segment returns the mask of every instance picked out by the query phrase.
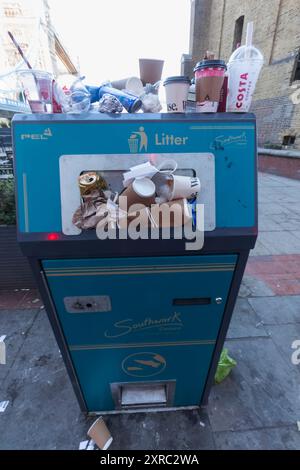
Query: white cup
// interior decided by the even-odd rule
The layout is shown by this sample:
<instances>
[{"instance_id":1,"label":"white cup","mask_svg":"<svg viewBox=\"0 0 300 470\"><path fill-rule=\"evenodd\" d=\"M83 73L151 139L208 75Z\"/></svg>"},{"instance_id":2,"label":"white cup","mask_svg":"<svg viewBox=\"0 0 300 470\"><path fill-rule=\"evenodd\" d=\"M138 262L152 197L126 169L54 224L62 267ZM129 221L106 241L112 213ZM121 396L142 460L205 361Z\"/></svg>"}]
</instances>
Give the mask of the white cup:
<instances>
[{"instance_id":1,"label":"white cup","mask_svg":"<svg viewBox=\"0 0 300 470\"><path fill-rule=\"evenodd\" d=\"M173 174L176 170L178 166L177 162L175 160L171 159L166 159L157 165L156 167L159 173L166 174Z\"/></svg>"},{"instance_id":2,"label":"white cup","mask_svg":"<svg viewBox=\"0 0 300 470\"><path fill-rule=\"evenodd\" d=\"M167 112L172 113L182 113L186 111L186 107L190 85L190 78L183 76L175 76L169 77L164 81L166 96Z\"/></svg>"},{"instance_id":3,"label":"white cup","mask_svg":"<svg viewBox=\"0 0 300 470\"><path fill-rule=\"evenodd\" d=\"M200 190L201 186L199 178L195 177L191 177L175 175L172 175L172 187L170 196L170 200L185 198L190 199L188 198L195 197Z\"/></svg>"},{"instance_id":4,"label":"white cup","mask_svg":"<svg viewBox=\"0 0 300 470\"><path fill-rule=\"evenodd\" d=\"M113 440L113 438L110 433L102 417L99 417L92 425L89 429L87 433L90 438L95 442L100 449L105 450L110 446Z\"/></svg>"},{"instance_id":5,"label":"white cup","mask_svg":"<svg viewBox=\"0 0 300 470\"><path fill-rule=\"evenodd\" d=\"M137 96L140 96L144 91L143 84L141 80L137 77L129 77L126 82L125 89L129 91Z\"/></svg>"}]
</instances>

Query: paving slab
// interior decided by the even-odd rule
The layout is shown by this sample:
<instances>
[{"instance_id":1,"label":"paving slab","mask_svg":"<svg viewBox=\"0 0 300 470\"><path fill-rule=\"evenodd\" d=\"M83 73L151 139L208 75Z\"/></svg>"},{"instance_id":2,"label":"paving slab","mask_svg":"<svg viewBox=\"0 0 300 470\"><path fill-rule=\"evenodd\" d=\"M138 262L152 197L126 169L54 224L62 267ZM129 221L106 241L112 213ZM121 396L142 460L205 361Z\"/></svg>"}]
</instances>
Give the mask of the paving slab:
<instances>
[{"instance_id":1,"label":"paving slab","mask_svg":"<svg viewBox=\"0 0 300 470\"><path fill-rule=\"evenodd\" d=\"M145 413L139 413L120 415L115 415L105 416L105 420L114 439L110 449L147 450L194 450L215 449L212 432L206 410L186 410L184 411Z\"/></svg>"},{"instance_id":2,"label":"paving slab","mask_svg":"<svg viewBox=\"0 0 300 470\"><path fill-rule=\"evenodd\" d=\"M300 214L300 210L299 197L296 201L292 201L288 203L282 203L281 205L286 208L293 214ZM300 184L299 187L300 189Z\"/></svg>"},{"instance_id":3,"label":"paving slab","mask_svg":"<svg viewBox=\"0 0 300 470\"><path fill-rule=\"evenodd\" d=\"M24 310L7 310L0 310L0 336L6 335L5 341L6 349L6 365L0 365L0 382L6 377L13 365L19 351L27 336L39 310L38 309Z\"/></svg>"},{"instance_id":4,"label":"paving slab","mask_svg":"<svg viewBox=\"0 0 300 470\"><path fill-rule=\"evenodd\" d=\"M268 334L261 321L251 306L247 299L237 299L236 305L234 310L229 329L227 333L227 338L242 338L262 336L268 337Z\"/></svg>"},{"instance_id":5,"label":"paving slab","mask_svg":"<svg viewBox=\"0 0 300 470\"><path fill-rule=\"evenodd\" d=\"M272 324L300 323L300 296L283 296L277 297L249 298L249 302L252 307L258 316L264 323L265 325Z\"/></svg>"},{"instance_id":6,"label":"paving slab","mask_svg":"<svg viewBox=\"0 0 300 470\"><path fill-rule=\"evenodd\" d=\"M267 428L255 430L233 432L227 431L214 433L214 437L217 449L220 450L286 450L300 450L300 433L297 429L296 425L293 426L289 426L276 428Z\"/></svg>"},{"instance_id":7,"label":"paving slab","mask_svg":"<svg viewBox=\"0 0 300 470\"><path fill-rule=\"evenodd\" d=\"M239 293L239 297L245 298L246 297L257 297L274 296L275 294L273 290L262 280L250 275L245 274L243 278Z\"/></svg>"},{"instance_id":8,"label":"paving slab","mask_svg":"<svg viewBox=\"0 0 300 470\"><path fill-rule=\"evenodd\" d=\"M266 216L279 215L283 213L290 214L290 210L289 207L286 207L285 204L280 204L277 202L267 202L263 200L259 202L258 210L259 216Z\"/></svg>"},{"instance_id":9,"label":"paving slab","mask_svg":"<svg viewBox=\"0 0 300 470\"><path fill-rule=\"evenodd\" d=\"M296 230L298 231L291 231L291 232L295 237L300 239L300 231Z\"/></svg>"},{"instance_id":10,"label":"paving slab","mask_svg":"<svg viewBox=\"0 0 300 470\"><path fill-rule=\"evenodd\" d=\"M230 356L237 360L237 365L226 380L220 384L213 387L210 395L208 411L213 432L228 431L245 431L252 428L277 427L285 425L295 425L300 413L299 375L298 371L286 366L286 362L282 355L270 338L253 338L240 340L230 340L226 342Z\"/></svg>"},{"instance_id":11,"label":"paving slab","mask_svg":"<svg viewBox=\"0 0 300 470\"><path fill-rule=\"evenodd\" d=\"M296 341L300 341L300 322L295 324L281 325L268 325L265 327L267 331L270 335L274 343L277 347L279 351L282 355L286 362L286 366L300 373L300 364L293 364L292 359L292 354L297 351L293 347L292 349L292 344ZM299 350L300 346L296 348ZM300 415L298 419L300 422Z\"/></svg>"},{"instance_id":12,"label":"paving slab","mask_svg":"<svg viewBox=\"0 0 300 470\"><path fill-rule=\"evenodd\" d=\"M300 233L300 214L295 213L297 214L289 213L291 214L282 213L280 214L273 215L269 217L270 221L271 221L280 227L281 231L282 230L290 231L293 235L294 231L297 233ZM273 227L275 228L270 228L270 230L277 230L277 228Z\"/></svg>"},{"instance_id":13,"label":"paving slab","mask_svg":"<svg viewBox=\"0 0 300 470\"><path fill-rule=\"evenodd\" d=\"M26 339L10 372L0 388L0 396L5 400L10 401L8 408L1 416L0 424L1 430L0 449L75 449L81 439L86 425L85 417L80 411L71 385L47 318L44 311L40 311L31 329L30 334Z\"/></svg>"},{"instance_id":14,"label":"paving slab","mask_svg":"<svg viewBox=\"0 0 300 470\"><path fill-rule=\"evenodd\" d=\"M260 232L258 239L258 250L256 246L251 255L284 254L300 254L300 238L298 238L292 233L288 231L282 230L281 231L265 232Z\"/></svg>"},{"instance_id":15,"label":"paving slab","mask_svg":"<svg viewBox=\"0 0 300 470\"><path fill-rule=\"evenodd\" d=\"M279 296L290 295L300 295L300 254L294 254L292 255L282 255L260 256L253 256L249 258L246 269L246 275L252 276L254 280L254 284L255 286L258 280L263 281L264 285L269 287L274 294ZM267 292L266 296L270 295Z\"/></svg>"},{"instance_id":16,"label":"paving slab","mask_svg":"<svg viewBox=\"0 0 300 470\"><path fill-rule=\"evenodd\" d=\"M256 244L254 249L250 251L250 257L255 256L262 256L271 255L271 251L264 245L260 239L260 234L259 237L257 239Z\"/></svg>"}]
</instances>

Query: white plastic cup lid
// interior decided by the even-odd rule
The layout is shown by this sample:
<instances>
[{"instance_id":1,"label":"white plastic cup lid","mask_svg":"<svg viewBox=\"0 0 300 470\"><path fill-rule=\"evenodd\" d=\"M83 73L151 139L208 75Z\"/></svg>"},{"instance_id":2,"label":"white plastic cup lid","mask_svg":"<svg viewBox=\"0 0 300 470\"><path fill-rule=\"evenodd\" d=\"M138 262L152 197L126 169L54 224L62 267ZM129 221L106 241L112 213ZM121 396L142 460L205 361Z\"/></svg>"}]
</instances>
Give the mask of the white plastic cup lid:
<instances>
[{"instance_id":1,"label":"white plastic cup lid","mask_svg":"<svg viewBox=\"0 0 300 470\"><path fill-rule=\"evenodd\" d=\"M154 195L155 193L155 185L151 179L145 177L143 178L136 178L132 184L133 189L135 193L142 197L150 197Z\"/></svg>"}]
</instances>

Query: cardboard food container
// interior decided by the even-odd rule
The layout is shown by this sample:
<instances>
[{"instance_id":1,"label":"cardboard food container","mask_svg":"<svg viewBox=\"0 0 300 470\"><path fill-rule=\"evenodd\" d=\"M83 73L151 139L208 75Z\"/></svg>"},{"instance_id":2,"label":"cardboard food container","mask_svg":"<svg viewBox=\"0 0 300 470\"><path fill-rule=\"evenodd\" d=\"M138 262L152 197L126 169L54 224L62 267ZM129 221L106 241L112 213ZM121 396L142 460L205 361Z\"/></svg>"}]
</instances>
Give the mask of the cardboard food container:
<instances>
[{"instance_id":1,"label":"cardboard food container","mask_svg":"<svg viewBox=\"0 0 300 470\"><path fill-rule=\"evenodd\" d=\"M152 204L150 208L144 208L128 214L128 224L138 216L141 223L141 227L166 228L171 227L180 227L185 225L192 220L192 216L191 209L186 199L179 199L160 204Z\"/></svg>"}]
</instances>

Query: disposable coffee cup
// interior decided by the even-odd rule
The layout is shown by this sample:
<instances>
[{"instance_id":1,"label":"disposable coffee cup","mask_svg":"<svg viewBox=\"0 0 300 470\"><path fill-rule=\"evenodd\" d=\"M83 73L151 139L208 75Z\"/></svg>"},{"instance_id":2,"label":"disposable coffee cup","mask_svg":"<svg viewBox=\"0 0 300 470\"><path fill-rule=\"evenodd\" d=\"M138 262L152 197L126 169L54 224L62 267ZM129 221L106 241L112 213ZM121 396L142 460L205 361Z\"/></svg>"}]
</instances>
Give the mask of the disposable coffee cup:
<instances>
[{"instance_id":1,"label":"disposable coffee cup","mask_svg":"<svg viewBox=\"0 0 300 470\"><path fill-rule=\"evenodd\" d=\"M138 96L143 93L143 86L142 81L137 77L134 76L130 77L110 82L111 86L116 89L129 91L134 94Z\"/></svg>"},{"instance_id":2,"label":"disposable coffee cup","mask_svg":"<svg viewBox=\"0 0 300 470\"><path fill-rule=\"evenodd\" d=\"M156 225L162 228L173 227L178 227L183 226L191 220L191 212L188 204L187 199L177 199L177 200L166 202L159 205L160 211L152 211L153 218Z\"/></svg>"},{"instance_id":3,"label":"disposable coffee cup","mask_svg":"<svg viewBox=\"0 0 300 470\"><path fill-rule=\"evenodd\" d=\"M176 170L178 166L177 162L175 160L171 159L166 159L157 165L157 167L158 173L167 174L173 174Z\"/></svg>"},{"instance_id":4,"label":"disposable coffee cup","mask_svg":"<svg viewBox=\"0 0 300 470\"><path fill-rule=\"evenodd\" d=\"M184 76L173 76L167 78L164 82L166 96L167 112L172 113L181 113L186 111L186 107L188 96L190 84L191 83L189 78Z\"/></svg>"},{"instance_id":5,"label":"disposable coffee cup","mask_svg":"<svg viewBox=\"0 0 300 470\"><path fill-rule=\"evenodd\" d=\"M166 159L157 166L157 173L152 177L152 181L153 181L156 187L156 193L160 202L165 202L170 200L171 193L172 189L171 187L172 181L171 175L176 171L178 165L176 161L172 159Z\"/></svg>"},{"instance_id":6,"label":"disposable coffee cup","mask_svg":"<svg viewBox=\"0 0 300 470\"><path fill-rule=\"evenodd\" d=\"M192 197L195 197L200 190L201 186L199 178L195 177L191 177L175 175L171 176L172 191L171 189L170 200L186 198L188 199Z\"/></svg>"},{"instance_id":7,"label":"disposable coffee cup","mask_svg":"<svg viewBox=\"0 0 300 470\"><path fill-rule=\"evenodd\" d=\"M136 95L136 96L140 96L144 91L143 84L141 80L137 77L133 77L135 76L128 78L125 85L125 89L130 92Z\"/></svg>"},{"instance_id":8,"label":"disposable coffee cup","mask_svg":"<svg viewBox=\"0 0 300 470\"><path fill-rule=\"evenodd\" d=\"M141 58L139 59L140 77L140 78L145 86L148 83L154 84L160 80L161 80L162 73L164 62L164 60Z\"/></svg>"},{"instance_id":9,"label":"disposable coffee cup","mask_svg":"<svg viewBox=\"0 0 300 470\"><path fill-rule=\"evenodd\" d=\"M197 102L196 105L196 112L207 113L213 113L217 112L219 103L216 101L205 101L203 102Z\"/></svg>"},{"instance_id":10,"label":"disposable coffee cup","mask_svg":"<svg viewBox=\"0 0 300 470\"><path fill-rule=\"evenodd\" d=\"M195 74L197 111L202 112L216 112L220 98L220 94L224 79L226 68L226 63L222 60L204 60L198 63L194 69ZM202 104L206 102L210 102L215 103L206 109Z\"/></svg>"},{"instance_id":11,"label":"disposable coffee cup","mask_svg":"<svg viewBox=\"0 0 300 470\"><path fill-rule=\"evenodd\" d=\"M110 433L102 417L99 417L92 425L89 429L87 433L90 438L96 443L99 448L106 451L111 444L113 440L113 438Z\"/></svg>"},{"instance_id":12,"label":"disposable coffee cup","mask_svg":"<svg viewBox=\"0 0 300 470\"><path fill-rule=\"evenodd\" d=\"M129 211L130 207L135 204L140 204L147 207L155 202L155 192L156 190L154 182L149 178L136 178L131 185L130 185L119 195L127 198L127 210Z\"/></svg>"}]
</instances>

